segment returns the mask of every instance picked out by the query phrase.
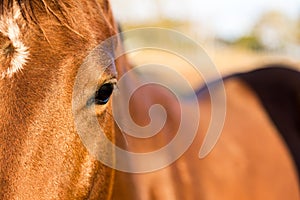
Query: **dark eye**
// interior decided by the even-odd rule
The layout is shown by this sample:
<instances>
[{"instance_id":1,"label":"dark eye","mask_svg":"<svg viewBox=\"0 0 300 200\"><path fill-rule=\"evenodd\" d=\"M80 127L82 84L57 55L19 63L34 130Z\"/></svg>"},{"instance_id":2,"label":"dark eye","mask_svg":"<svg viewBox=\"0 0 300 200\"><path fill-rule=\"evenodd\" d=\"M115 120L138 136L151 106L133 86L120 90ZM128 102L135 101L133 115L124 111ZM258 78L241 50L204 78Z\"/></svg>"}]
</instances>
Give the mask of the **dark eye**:
<instances>
[{"instance_id":1,"label":"dark eye","mask_svg":"<svg viewBox=\"0 0 300 200\"><path fill-rule=\"evenodd\" d=\"M91 106L93 104L100 105L104 105L109 101L110 97L113 92L114 88L114 84L112 83L106 83L103 85L96 91L95 96L94 96L87 102L87 106Z\"/></svg>"},{"instance_id":2,"label":"dark eye","mask_svg":"<svg viewBox=\"0 0 300 200\"><path fill-rule=\"evenodd\" d=\"M97 105L102 105L106 104L109 100L112 93L114 89L114 84L110 83L107 83L103 85L96 91L94 99L94 103Z\"/></svg>"}]
</instances>

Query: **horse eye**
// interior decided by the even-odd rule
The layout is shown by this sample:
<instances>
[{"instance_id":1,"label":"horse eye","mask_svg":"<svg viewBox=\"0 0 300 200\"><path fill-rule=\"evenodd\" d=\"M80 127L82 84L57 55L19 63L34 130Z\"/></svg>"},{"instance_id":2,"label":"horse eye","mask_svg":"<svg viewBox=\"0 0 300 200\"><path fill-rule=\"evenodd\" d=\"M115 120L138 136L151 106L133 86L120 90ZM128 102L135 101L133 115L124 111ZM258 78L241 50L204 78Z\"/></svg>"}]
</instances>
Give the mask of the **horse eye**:
<instances>
[{"instance_id":1,"label":"horse eye","mask_svg":"<svg viewBox=\"0 0 300 200\"><path fill-rule=\"evenodd\" d=\"M103 85L96 91L94 99L94 103L97 105L105 105L109 100L112 93L114 89L114 84L111 83L107 83Z\"/></svg>"}]
</instances>

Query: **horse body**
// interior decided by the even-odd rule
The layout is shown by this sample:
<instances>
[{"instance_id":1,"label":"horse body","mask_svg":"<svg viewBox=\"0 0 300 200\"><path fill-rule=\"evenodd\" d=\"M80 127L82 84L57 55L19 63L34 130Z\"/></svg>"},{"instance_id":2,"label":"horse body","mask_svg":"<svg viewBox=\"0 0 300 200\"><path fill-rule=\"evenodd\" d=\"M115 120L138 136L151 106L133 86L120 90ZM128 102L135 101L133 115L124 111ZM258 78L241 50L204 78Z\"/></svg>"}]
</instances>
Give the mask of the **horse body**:
<instances>
[{"instance_id":1,"label":"horse body","mask_svg":"<svg viewBox=\"0 0 300 200\"><path fill-rule=\"evenodd\" d=\"M271 65L269 67L238 75L241 79L245 81L256 93L265 109L276 126L281 135L284 139L288 146L292 155L293 155L298 171L300 171L300 145L299 147L300 139L300 109L300 92L299 88L300 82L300 74L299 72L284 66L280 65Z\"/></svg>"},{"instance_id":2,"label":"horse body","mask_svg":"<svg viewBox=\"0 0 300 200\"><path fill-rule=\"evenodd\" d=\"M199 96L199 103L201 115L198 132L193 144L183 156L170 166L155 172L140 174L117 172L114 199L128 199L158 199L295 199L299 199L299 185L295 165L286 144L282 140L280 135L261 104L255 92L241 79L237 76L233 76L224 81L227 97L227 115L220 139L210 154L205 159L199 159L198 154L211 119L211 104L208 92L202 92ZM145 102L141 99L148 93L150 98L159 94L160 102L169 111L174 120L169 120L160 134L164 135L156 140L170 141L173 137L172 133L176 133L180 116L175 110L180 110L174 103L170 106L169 102L174 102L173 96L169 96L163 92L158 92L159 88L149 88L149 91L142 91L138 101ZM147 141L135 141L129 137L127 142L136 148L131 150L140 151L145 148L151 151L151 146L155 149L159 148L155 139ZM143 109L136 106L136 111ZM152 102L158 104L157 100ZM140 122L142 121L139 115Z\"/></svg>"}]
</instances>

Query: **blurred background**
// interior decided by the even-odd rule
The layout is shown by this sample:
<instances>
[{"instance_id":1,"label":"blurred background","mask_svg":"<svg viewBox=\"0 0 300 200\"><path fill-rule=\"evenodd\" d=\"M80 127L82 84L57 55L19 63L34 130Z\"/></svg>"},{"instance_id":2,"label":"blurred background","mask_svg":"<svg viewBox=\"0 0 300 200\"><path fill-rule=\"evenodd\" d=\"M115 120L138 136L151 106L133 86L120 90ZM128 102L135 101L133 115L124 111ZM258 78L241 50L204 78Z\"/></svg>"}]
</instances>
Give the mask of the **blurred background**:
<instances>
[{"instance_id":1,"label":"blurred background","mask_svg":"<svg viewBox=\"0 0 300 200\"><path fill-rule=\"evenodd\" d=\"M124 31L136 28L149 27L159 27L173 29L183 33L197 42L203 47L218 69L223 74L244 71L261 66L265 64L277 62L293 64L297 68L300 63L300 0L222 0L224 1L214 0L205 1L199 0L112 0L111 2L115 16L122 26ZM160 62L159 60L165 64L184 69L184 63L177 60L171 55L160 55L156 52L146 51L141 51L130 54L131 60L134 64L139 64L144 63L155 58L156 62ZM146 41L150 37L145 37Z\"/></svg>"}]
</instances>

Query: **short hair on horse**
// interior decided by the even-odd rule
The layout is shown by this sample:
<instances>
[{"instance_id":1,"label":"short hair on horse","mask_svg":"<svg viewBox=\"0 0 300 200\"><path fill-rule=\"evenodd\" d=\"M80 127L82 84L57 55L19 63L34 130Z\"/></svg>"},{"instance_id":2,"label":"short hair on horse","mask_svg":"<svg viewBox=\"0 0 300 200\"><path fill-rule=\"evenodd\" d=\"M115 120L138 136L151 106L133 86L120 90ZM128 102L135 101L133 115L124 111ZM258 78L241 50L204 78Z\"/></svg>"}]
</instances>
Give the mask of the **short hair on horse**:
<instances>
[{"instance_id":1,"label":"short hair on horse","mask_svg":"<svg viewBox=\"0 0 300 200\"><path fill-rule=\"evenodd\" d=\"M50 14L51 14L56 17L58 21L64 22L64 23L69 20L69 17L67 7L69 6L66 2L58 0L53 0L49 2L48 2L44 0L40 1L41 0L0 0L0 15L5 15L5 13L12 13L14 12L8 12L16 8L14 6L18 6L21 12L24 19L28 22L32 22L37 24L39 23L38 19L39 18L35 16L38 11L45 11Z\"/></svg>"}]
</instances>

